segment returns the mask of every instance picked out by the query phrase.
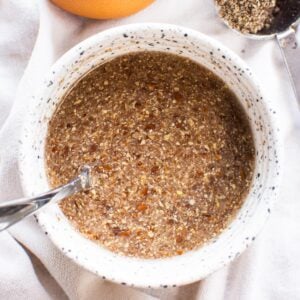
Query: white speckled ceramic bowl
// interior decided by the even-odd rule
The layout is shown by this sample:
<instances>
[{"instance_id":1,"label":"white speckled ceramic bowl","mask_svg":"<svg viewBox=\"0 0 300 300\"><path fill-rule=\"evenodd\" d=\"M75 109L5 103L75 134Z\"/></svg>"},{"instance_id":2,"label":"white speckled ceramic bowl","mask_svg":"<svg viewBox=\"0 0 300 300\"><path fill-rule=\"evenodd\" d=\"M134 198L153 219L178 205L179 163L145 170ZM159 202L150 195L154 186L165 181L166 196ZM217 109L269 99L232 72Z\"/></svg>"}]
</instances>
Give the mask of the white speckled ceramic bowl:
<instances>
[{"instance_id":1,"label":"white speckled ceramic bowl","mask_svg":"<svg viewBox=\"0 0 300 300\"><path fill-rule=\"evenodd\" d=\"M46 78L43 85L35 96L34 105L28 109L22 140L19 162L24 191L29 197L49 189L44 163L44 148L48 122L67 89L85 73L96 66L119 55L135 51L155 50L168 52L191 58L219 75L235 92L246 111L252 126L256 149L256 171L251 190L243 206L229 227L218 237L197 250L175 257L151 260L125 257L111 252L82 236L71 225L56 204L51 204L37 214L36 218L55 245L69 257L85 268L104 278L127 285L145 287L167 287L186 284L199 280L227 264L245 250L263 226L270 212L277 193L279 173L279 145L276 135L277 130L274 119L274 112L262 95L247 65L233 53L217 42L198 32L186 28L164 24L135 24L127 26L114 28L100 33L84 41L73 48L57 61Z\"/></svg>"}]
</instances>

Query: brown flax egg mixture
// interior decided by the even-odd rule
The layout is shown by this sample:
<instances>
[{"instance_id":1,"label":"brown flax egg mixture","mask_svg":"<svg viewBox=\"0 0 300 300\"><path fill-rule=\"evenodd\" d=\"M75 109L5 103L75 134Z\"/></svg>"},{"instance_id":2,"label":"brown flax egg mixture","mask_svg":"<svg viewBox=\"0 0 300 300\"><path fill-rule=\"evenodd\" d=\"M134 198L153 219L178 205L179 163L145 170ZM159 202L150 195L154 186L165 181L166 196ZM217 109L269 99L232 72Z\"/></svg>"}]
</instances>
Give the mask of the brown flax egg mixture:
<instances>
[{"instance_id":1,"label":"brown flax egg mixture","mask_svg":"<svg viewBox=\"0 0 300 300\"><path fill-rule=\"evenodd\" d=\"M79 193L62 201L60 206L64 214L82 234L109 250L123 255L144 258L160 258L178 255L198 248L222 232L240 209L251 185L254 169L254 143L249 122L235 95L223 81L213 73L190 59L167 53L150 51L125 54L98 66L75 83L64 97L49 123L46 145L46 159L48 178L53 187L63 184L77 175L81 166L88 164L93 166L94 187L89 190Z\"/></svg>"}]
</instances>

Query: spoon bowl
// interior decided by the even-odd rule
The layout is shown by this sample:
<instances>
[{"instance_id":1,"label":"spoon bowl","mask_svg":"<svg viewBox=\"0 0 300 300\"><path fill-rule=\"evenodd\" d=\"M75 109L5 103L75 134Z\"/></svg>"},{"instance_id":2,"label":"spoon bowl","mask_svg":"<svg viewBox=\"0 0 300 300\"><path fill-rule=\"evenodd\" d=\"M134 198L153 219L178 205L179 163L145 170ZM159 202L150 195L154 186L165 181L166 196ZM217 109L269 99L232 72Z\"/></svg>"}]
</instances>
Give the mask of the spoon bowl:
<instances>
[{"instance_id":1,"label":"spoon bowl","mask_svg":"<svg viewBox=\"0 0 300 300\"><path fill-rule=\"evenodd\" d=\"M300 68L299 70L300 62L300 48L297 41L296 36L297 25L300 23L300 0L277 0L276 5L277 9L273 16L270 24L255 34L253 33L244 33L231 26L227 20L220 15L220 7L216 3L216 8L219 16L228 27L234 31L248 38L259 40L266 40L276 38L282 54L290 79L298 105L300 106Z\"/></svg>"}]
</instances>

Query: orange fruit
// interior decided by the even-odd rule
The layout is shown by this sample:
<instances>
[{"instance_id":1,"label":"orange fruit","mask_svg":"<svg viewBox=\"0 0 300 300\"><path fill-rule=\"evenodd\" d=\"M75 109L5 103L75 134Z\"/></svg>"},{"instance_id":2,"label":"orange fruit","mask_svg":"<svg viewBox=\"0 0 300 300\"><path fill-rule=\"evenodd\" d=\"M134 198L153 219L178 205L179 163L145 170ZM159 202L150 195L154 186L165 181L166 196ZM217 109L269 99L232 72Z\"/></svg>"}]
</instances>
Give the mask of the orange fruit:
<instances>
[{"instance_id":1,"label":"orange fruit","mask_svg":"<svg viewBox=\"0 0 300 300\"><path fill-rule=\"evenodd\" d=\"M131 15L151 4L155 0L50 0L59 7L74 14L90 18L101 19L119 18Z\"/></svg>"}]
</instances>

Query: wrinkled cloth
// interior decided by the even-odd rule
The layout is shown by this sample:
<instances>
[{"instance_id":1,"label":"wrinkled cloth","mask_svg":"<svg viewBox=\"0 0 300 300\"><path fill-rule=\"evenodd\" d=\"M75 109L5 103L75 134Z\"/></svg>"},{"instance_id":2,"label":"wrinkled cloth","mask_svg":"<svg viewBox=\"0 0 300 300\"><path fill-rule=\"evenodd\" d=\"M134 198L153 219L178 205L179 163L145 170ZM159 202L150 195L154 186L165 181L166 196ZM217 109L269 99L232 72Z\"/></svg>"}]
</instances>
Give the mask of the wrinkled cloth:
<instances>
[{"instance_id":1,"label":"wrinkled cloth","mask_svg":"<svg viewBox=\"0 0 300 300\"><path fill-rule=\"evenodd\" d=\"M103 280L80 267L62 254L43 233L32 217L28 218L5 232L0 233L0 299L135 299L202 299L207 300L230 299L300 299L300 205L298 188L300 187L300 114L278 46L274 40L266 41L256 41L247 39L229 30L217 17L211 0L158 0L144 10L132 16L122 19L105 21L91 20L72 15L63 11L45 0L34 1L2 0L0 4L0 179L0 201L17 198L23 195L17 166L19 141L23 119L30 104L34 100L32 96L50 67L60 56L77 43L94 34L111 27L124 24L143 22L155 22L172 23L192 28L210 36L221 42L243 58L250 66L256 75L262 89L271 101L280 125L280 136L284 144L283 173L279 198L263 231L252 245L234 262L211 275L204 280L186 286L169 289L134 289Z\"/></svg>"}]
</instances>

